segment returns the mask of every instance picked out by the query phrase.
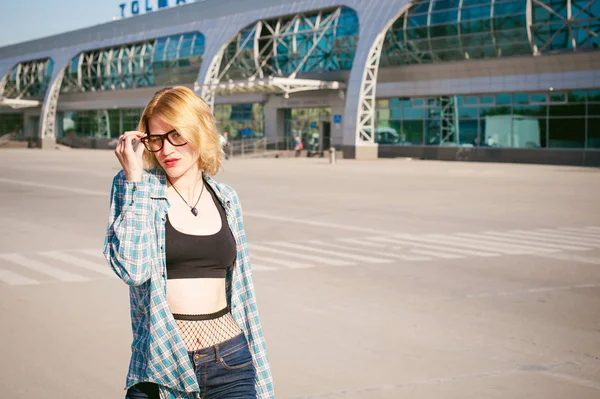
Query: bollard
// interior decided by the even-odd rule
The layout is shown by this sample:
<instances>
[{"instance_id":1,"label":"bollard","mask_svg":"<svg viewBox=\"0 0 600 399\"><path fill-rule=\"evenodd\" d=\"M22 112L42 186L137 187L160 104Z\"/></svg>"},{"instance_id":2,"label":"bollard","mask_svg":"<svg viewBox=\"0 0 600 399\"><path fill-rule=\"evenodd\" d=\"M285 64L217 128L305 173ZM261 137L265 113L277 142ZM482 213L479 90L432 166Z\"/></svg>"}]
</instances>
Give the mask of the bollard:
<instances>
[{"instance_id":1,"label":"bollard","mask_svg":"<svg viewBox=\"0 0 600 399\"><path fill-rule=\"evenodd\" d=\"M330 147L330 164L335 164L336 162L336 160L335 147L331 146L333 147Z\"/></svg>"}]
</instances>

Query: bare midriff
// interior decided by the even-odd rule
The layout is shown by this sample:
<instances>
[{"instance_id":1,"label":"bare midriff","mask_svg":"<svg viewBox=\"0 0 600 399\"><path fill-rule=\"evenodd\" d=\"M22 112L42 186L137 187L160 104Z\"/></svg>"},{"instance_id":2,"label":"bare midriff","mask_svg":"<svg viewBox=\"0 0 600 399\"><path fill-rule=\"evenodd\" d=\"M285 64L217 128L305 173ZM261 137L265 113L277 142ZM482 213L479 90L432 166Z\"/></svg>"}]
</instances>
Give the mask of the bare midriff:
<instances>
[{"instance_id":1,"label":"bare midriff","mask_svg":"<svg viewBox=\"0 0 600 399\"><path fill-rule=\"evenodd\" d=\"M186 278L184 279L171 279L167 280L167 299L171 312L175 314L207 314L214 313L221 310L227 306L226 295L226 280L223 278Z\"/></svg>"}]
</instances>

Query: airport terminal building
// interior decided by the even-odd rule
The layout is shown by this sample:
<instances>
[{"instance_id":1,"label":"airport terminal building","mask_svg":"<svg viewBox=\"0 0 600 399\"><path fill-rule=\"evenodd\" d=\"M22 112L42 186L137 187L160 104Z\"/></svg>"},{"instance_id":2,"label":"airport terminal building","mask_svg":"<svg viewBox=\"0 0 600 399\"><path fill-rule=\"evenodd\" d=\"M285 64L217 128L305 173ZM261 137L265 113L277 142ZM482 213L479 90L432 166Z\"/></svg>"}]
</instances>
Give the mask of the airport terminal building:
<instances>
[{"instance_id":1,"label":"airport terminal building","mask_svg":"<svg viewBox=\"0 0 600 399\"><path fill-rule=\"evenodd\" d=\"M103 149L124 131L135 129L143 107L155 91L167 86L188 85L213 107L221 131L228 131L232 140L264 138L271 149L291 149L294 136L301 135L306 146L322 150L334 146L347 158L365 159L408 157L427 159L522 162L600 166L600 0L205 0L128 17L92 27L0 48L0 134L22 137L45 148L57 142ZM143 1L124 4L124 8L143 7Z\"/></svg>"}]
</instances>

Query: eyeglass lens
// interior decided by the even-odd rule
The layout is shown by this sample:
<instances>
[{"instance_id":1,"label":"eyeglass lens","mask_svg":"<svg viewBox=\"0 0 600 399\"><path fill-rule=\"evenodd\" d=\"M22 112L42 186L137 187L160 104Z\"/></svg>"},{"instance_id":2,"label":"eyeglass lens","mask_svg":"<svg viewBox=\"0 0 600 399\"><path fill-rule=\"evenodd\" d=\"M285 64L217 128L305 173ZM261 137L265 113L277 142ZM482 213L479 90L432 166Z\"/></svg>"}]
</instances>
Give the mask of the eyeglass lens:
<instances>
[{"instance_id":1,"label":"eyeglass lens","mask_svg":"<svg viewBox=\"0 0 600 399\"><path fill-rule=\"evenodd\" d=\"M182 135L177 132L175 129L164 134L160 135L149 135L145 137L143 141L147 149L152 152L156 152L161 150L164 144L165 137L171 145L176 146L182 146L188 143L187 142Z\"/></svg>"}]
</instances>

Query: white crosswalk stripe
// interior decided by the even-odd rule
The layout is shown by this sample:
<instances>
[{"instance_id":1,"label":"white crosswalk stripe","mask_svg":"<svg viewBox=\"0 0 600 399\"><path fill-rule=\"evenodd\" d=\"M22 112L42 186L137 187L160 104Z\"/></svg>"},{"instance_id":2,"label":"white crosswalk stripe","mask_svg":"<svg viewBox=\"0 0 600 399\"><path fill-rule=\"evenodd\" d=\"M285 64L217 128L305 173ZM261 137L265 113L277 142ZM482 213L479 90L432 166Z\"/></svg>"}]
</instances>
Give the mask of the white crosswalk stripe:
<instances>
[{"instance_id":1,"label":"white crosswalk stripe","mask_svg":"<svg viewBox=\"0 0 600 399\"><path fill-rule=\"evenodd\" d=\"M371 237L371 239L382 242L399 243L399 244L439 251L439 253L455 253L465 255L487 257L494 257L499 256L499 254L481 250L482 251L475 251L467 249L451 247L438 240L425 237L420 237L403 234L394 235L394 238L378 237Z\"/></svg>"},{"instance_id":2,"label":"white crosswalk stripe","mask_svg":"<svg viewBox=\"0 0 600 399\"><path fill-rule=\"evenodd\" d=\"M269 256L258 255L255 253L251 253L251 260L257 259L261 261L279 265L294 269L298 269L311 268L315 266L312 264L305 263L294 261L287 259L283 259L268 257ZM253 262L251 267L255 268Z\"/></svg>"},{"instance_id":3,"label":"white crosswalk stripe","mask_svg":"<svg viewBox=\"0 0 600 399\"><path fill-rule=\"evenodd\" d=\"M386 253L385 256L389 257L393 257L405 260L416 260L414 261L431 260L432 258L453 259L465 258L461 255L442 253L431 250L426 250L410 248L397 244L390 245L381 243L371 242L365 240L349 239L337 239L339 241L356 244L362 246L375 246L381 248L385 248L389 251L391 249L402 250L409 253L405 254ZM349 248L348 246L343 248Z\"/></svg>"},{"instance_id":4,"label":"white crosswalk stripe","mask_svg":"<svg viewBox=\"0 0 600 399\"><path fill-rule=\"evenodd\" d=\"M540 256L553 259L571 261L575 262L593 264L600 265L600 259L596 258L585 257L577 255L564 253L558 253L554 254L536 254L536 256Z\"/></svg>"},{"instance_id":5,"label":"white crosswalk stripe","mask_svg":"<svg viewBox=\"0 0 600 399\"><path fill-rule=\"evenodd\" d=\"M392 263L393 261L389 259L382 258L369 256L353 255L336 251L326 250L315 248L312 246L293 243L285 242L275 242L270 244L273 245L306 251L310 251L326 255L330 255L344 259L357 260L363 262L376 264L379 263Z\"/></svg>"},{"instance_id":6,"label":"white crosswalk stripe","mask_svg":"<svg viewBox=\"0 0 600 399\"><path fill-rule=\"evenodd\" d=\"M341 237L287 241L282 240L249 244L253 270L258 273L290 271L328 266L346 266L361 267L365 265L401 265L405 262L449 262L470 257L495 257L507 255L529 255L577 264L600 265L600 256L589 255L581 256L582 251L592 251L600 246L600 226L541 228L528 230L486 231L475 233L460 232L448 234L397 234L385 236ZM118 278L107 264L101 249L78 249L0 254L0 285L31 286L55 282L85 282ZM568 253L577 250L579 254Z\"/></svg>"},{"instance_id":7,"label":"white crosswalk stripe","mask_svg":"<svg viewBox=\"0 0 600 399\"><path fill-rule=\"evenodd\" d=\"M576 237L593 238L600 238L599 234L589 231L585 231L581 229L577 228L559 228L558 231L568 233Z\"/></svg>"},{"instance_id":8,"label":"white crosswalk stripe","mask_svg":"<svg viewBox=\"0 0 600 399\"><path fill-rule=\"evenodd\" d=\"M316 245L331 248L341 249L348 252L356 252L365 253L364 246L362 246L362 241L356 240L355 244L361 245L358 247L352 247L345 245L334 244L320 240L310 240L307 242L312 245ZM431 258L427 257L406 255L393 253L389 250L386 250L384 256L388 258L393 258L397 259L418 261L423 260L430 260ZM382 244L377 244L381 249L386 248L386 246Z\"/></svg>"},{"instance_id":9,"label":"white crosswalk stripe","mask_svg":"<svg viewBox=\"0 0 600 399\"><path fill-rule=\"evenodd\" d=\"M64 252L58 251L48 251L46 252L40 252L41 255L57 260L61 262L67 263L86 270L101 274L108 277L112 277L117 278L116 274L108 268L106 262L103 264L92 262L79 258Z\"/></svg>"},{"instance_id":10,"label":"white crosswalk stripe","mask_svg":"<svg viewBox=\"0 0 600 399\"><path fill-rule=\"evenodd\" d=\"M40 283L35 280L22 276L16 273L12 272L8 270L0 269L0 281L10 285L36 285Z\"/></svg>"},{"instance_id":11,"label":"white crosswalk stripe","mask_svg":"<svg viewBox=\"0 0 600 399\"><path fill-rule=\"evenodd\" d=\"M77 282L87 281L90 279L73 273L68 272L52 266L24 256L20 254L0 254L0 259L10 262L19 266L33 270L39 273L53 277L60 281Z\"/></svg>"},{"instance_id":12,"label":"white crosswalk stripe","mask_svg":"<svg viewBox=\"0 0 600 399\"><path fill-rule=\"evenodd\" d=\"M583 243L588 243L594 245L600 245L600 238L587 237L579 236L575 234L563 232L558 232L554 230L544 229L538 229L534 231L546 234L553 237L565 237L576 240L580 241Z\"/></svg>"},{"instance_id":13,"label":"white crosswalk stripe","mask_svg":"<svg viewBox=\"0 0 600 399\"><path fill-rule=\"evenodd\" d=\"M455 235L465 238L471 239L476 242L480 242L485 245L490 244L492 246L496 245L500 245L507 248L513 248L517 250L524 251L524 253L539 252L544 252L549 253L558 252L558 249L552 249L531 245L527 246L522 243L508 242L501 240L495 239L484 235L478 234L462 233L458 233Z\"/></svg>"},{"instance_id":14,"label":"white crosswalk stripe","mask_svg":"<svg viewBox=\"0 0 600 399\"><path fill-rule=\"evenodd\" d=\"M600 245L600 244L595 244L580 240L575 238L571 238L563 236L557 236L542 232L532 231L518 230L510 231L523 237L535 237L549 242L564 243L576 245L583 245L595 247Z\"/></svg>"},{"instance_id":15,"label":"white crosswalk stripe","mask_svg":"<svg viewBox=\"0 0 600 399\"><path fill-rule=\"evenodd\" d=\"M276 249L278 248L272 248L266 245L256 244L250 244L249 247L252 250L262 252L267 252L279 254L289 257L290 256L302 259L313 261L318 263L322 263L334 266L347 266L354 265L354 262L342 261L323 257L297 253L286 250Z\"/></svg>"},{"instance_id":16,"label":"white crosswalk stripe","mask_svg":"<svg viewBox=\"0 0 600 399\"><path fill-rule=\"evenodd\" d=\"M543 241L539 241L534 237L528 239L510 234L511 233L505 233L493 231L488 231L480 235L484 237L491 239L509 242L515 242L528 245L559 249L564 250L582 250L586 251L590 249L589 247L584 247L580 246L559 244L545 242Z\"/></svg>"},{"instance_id":17,"label":"white crosswalk stripe","mask_svg":"<svg viewBox=\"0 0 600 399\"><path fill-rule=\"evenodd\" d=\"M482 249L511 255L528 254L533 252L521 249L516 249L507 245L502 245L498 243L486 243L453 236L439 235L432 234L426 236L442 243L456 245L456 246L474 249Z\"/></svg>"}]
</instances>

